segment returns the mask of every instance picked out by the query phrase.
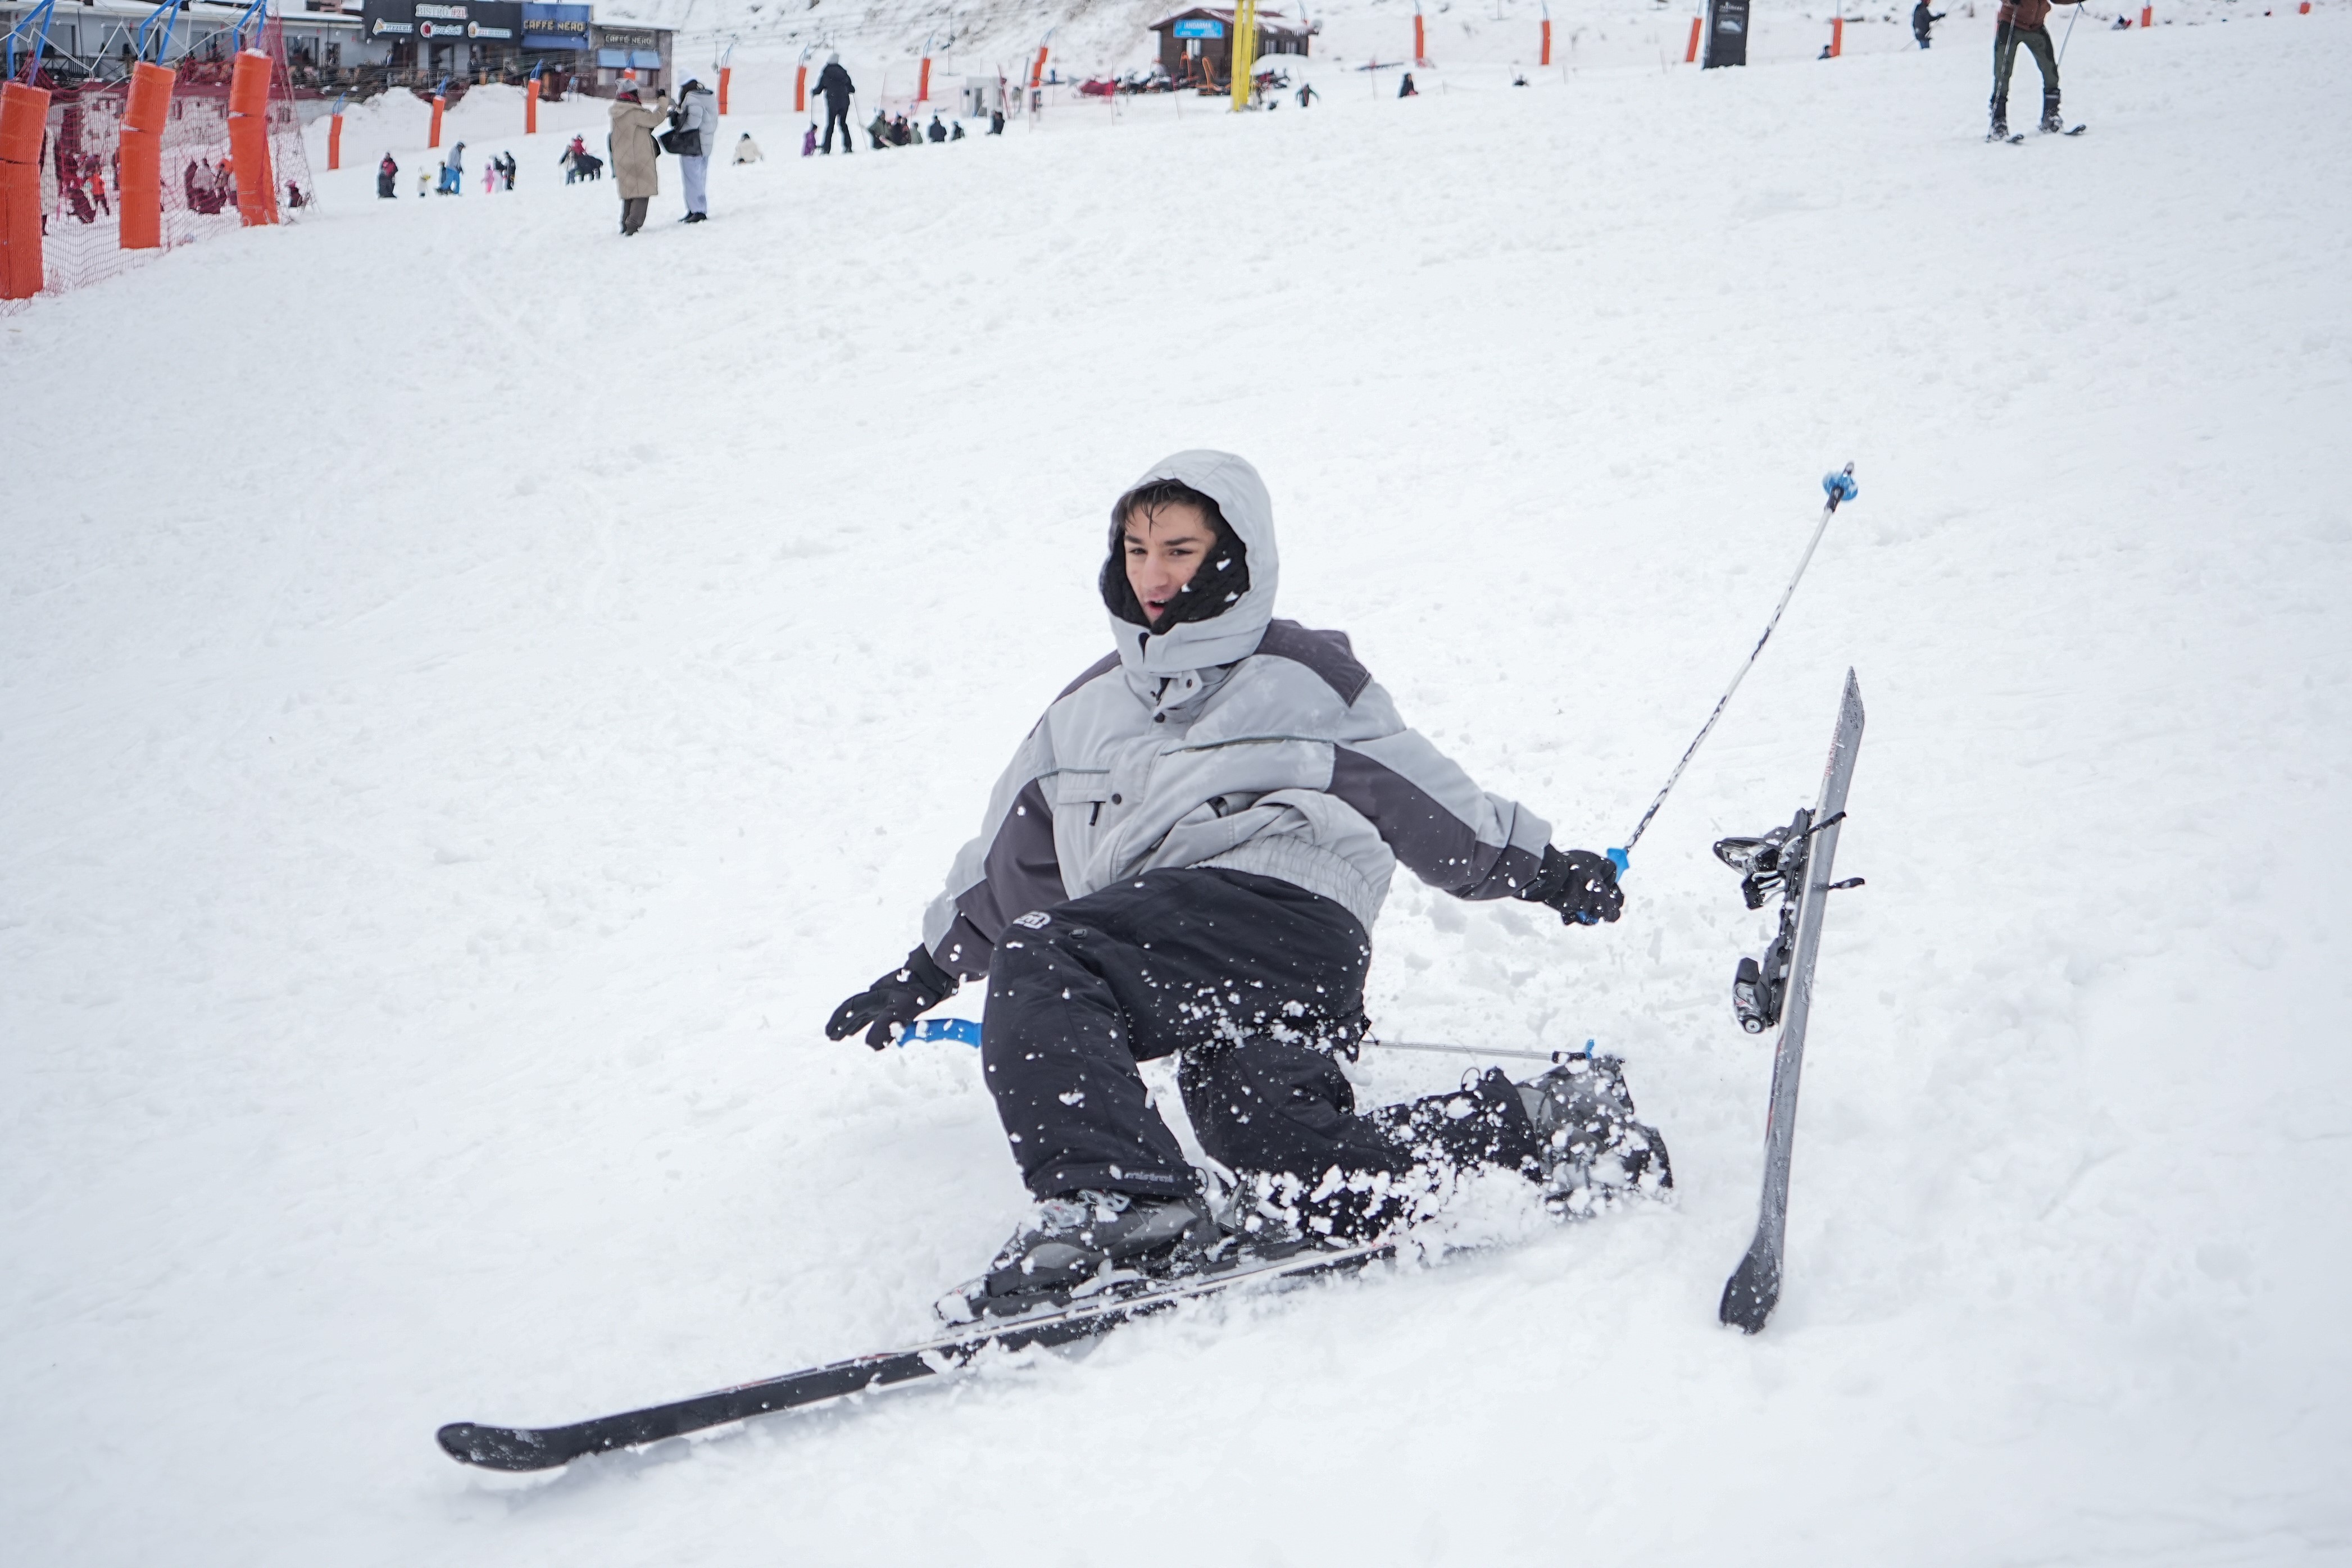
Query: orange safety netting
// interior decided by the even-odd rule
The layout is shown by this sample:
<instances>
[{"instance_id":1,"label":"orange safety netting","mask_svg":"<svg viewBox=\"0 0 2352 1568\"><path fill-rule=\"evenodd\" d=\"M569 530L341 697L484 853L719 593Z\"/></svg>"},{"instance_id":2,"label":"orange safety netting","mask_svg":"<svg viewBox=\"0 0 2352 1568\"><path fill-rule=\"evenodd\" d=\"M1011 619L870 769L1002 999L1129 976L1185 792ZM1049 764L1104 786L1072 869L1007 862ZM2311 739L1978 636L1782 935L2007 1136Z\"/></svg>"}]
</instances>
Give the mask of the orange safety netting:
<instances>
[{"instance_id":1,"label":"orange safety netting","mask_svg":"<svg viewBox=\"0 0 2352 1568\"><path fill-rule=\"evenodd\" d=\"M122 249L122 130L131 83L91 80L68 88L41 79L51 94L40 164L43 294L60 294L125 272L146 252ZM177 63L160 143L160 248L170 249L241 227L240 185L252 178L232 154L229 109L234 55L223 49L214 57L193 56ZM278 23L272 17L262 29L258 49L269 58L270 89L265 116L274 221L297 221L316 195Z\"/></svg>"}]
</instances>

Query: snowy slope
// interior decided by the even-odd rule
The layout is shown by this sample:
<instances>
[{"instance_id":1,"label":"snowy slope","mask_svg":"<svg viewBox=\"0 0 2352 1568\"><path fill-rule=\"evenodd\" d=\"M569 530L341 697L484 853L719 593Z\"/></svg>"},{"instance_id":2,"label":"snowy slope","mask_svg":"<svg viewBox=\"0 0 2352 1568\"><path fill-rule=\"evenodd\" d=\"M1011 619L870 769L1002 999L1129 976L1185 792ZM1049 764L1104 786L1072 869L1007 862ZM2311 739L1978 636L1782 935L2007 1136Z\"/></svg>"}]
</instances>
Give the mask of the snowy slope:
<instances>
[{"instance_id":1,"label":"snowy slope","mask_svg":"<svg viewBox=\"0 0 2352 1568\"><path fill-rule=\"evenodd\" d=\"M2084 140L1981 144L1983 16L1935 51L1710 75L1649 70L1239 119L1157 109L910 153L715 171L713 224L614 239L613 188L551 183L558 135L499 141L495 94L468 96L469 159L512 145L526 183L513 198L374 202L376 141L416 168L424 127L382 110L308 223L198 246L0 322L8 472L0 600L0 1495L12 1561L47 1564L855 1563L2290 1563L2352 1552L2352 1361L2340 1331L2352 1127L2339 862L2352 781L2352 528L2333 456L2352 408L2352 158L2340 110L2352 26L2326 13L2074 39L2066 68ZM563 1420L910 1338L1022 1200L969 1050L827 1045L825 1010L897 957L1010 747L1106 636L1089 588L1109 497L1160 452L1201 443L1249 453L1274 490L1290 615L1347 629L1411 719L1577 844L1620 839L1754 635L1841 460L1863 480L1758 673L1642 848L1622 925L1580 933L1400 885L1376 938L1375 1017L1396 1038L1615 1049L1675 1152L1681 1204L1557 1231L1490 1190L1459 1225L1516 1244L1472 1259L1138 1329L1097 1350L522 1483L462 1471L431 1445L441 1420ZM1844 668L1871 705L1829 932L1797 1153L1789 1295L1759 1340L1716 1328L1715 1297L1751 1225L1769 1059L1725 1005L1733 960L1762 934L1705 847L1810 800ZM1358 1069L1369 1098L1441 1087L1455 1065L1393 1055ZM1232 173L1239 223L1181 182L1203 165Z\"/></svg>"}]
</instances>

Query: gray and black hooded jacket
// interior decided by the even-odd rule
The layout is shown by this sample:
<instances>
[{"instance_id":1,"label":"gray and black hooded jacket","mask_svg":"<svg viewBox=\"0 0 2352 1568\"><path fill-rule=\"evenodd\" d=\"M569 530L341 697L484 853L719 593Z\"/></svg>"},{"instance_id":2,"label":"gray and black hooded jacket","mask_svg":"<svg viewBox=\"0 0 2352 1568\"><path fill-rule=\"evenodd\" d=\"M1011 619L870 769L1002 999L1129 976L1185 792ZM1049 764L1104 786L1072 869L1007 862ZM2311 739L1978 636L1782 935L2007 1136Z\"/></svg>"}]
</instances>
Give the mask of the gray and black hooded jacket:
<instances>
[{"instance_id":1,"label":"gray and black hooded jacket","mask_svg":"<svg viewBox=\"0 0 2352 1568\"><path fill-rule=\"evenodd\" d=\"M1247 553L1248 590L1223 612L1154 632L1113 615L1117 648L1066 688L1024 740L993 789L980 835L964 847L924 923L923 944L944 970L968 978L986 974L996 940L1009 922L1145 871L1212 865L1274 877L1337 901L1370 931L1399 861L1430 884L1466 900L1514 895L1537 875L1549 836L1549 825L1513 802L1481 791L1462 768L1402 721L1390 696L1354 657L1347 636L1271 617L1279 574L1269 495L1255 468L1233 454L1190 450L1162 460L1136 483L1173 478L1213 498Z\"/></svg>"}]
</instances>

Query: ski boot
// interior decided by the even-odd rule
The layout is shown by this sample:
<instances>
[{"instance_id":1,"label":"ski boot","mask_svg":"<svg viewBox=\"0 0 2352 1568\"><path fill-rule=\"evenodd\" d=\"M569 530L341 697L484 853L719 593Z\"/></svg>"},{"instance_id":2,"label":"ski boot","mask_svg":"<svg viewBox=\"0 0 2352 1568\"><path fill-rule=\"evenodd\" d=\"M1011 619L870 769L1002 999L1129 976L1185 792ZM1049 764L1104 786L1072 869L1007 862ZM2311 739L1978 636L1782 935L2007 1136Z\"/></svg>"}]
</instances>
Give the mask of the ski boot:
<instances>
[{"instance_id":1,"label":"ski boot","mask_svg":"<svg viewBox=\"0 0 2352 1568\"><path fill-rule=\"evenodd\" d=\"M1542 1180L1546 1207L1570 1218L1588 1216L1630 1194L1659 1198L1674 1187L1667 1150L1658 1131L1635 1120L1634 1105L1623 1081L1621 1060L1611 1054L1576 1056L1517 1088L1541 1143Z\"/></svg>"},{"instance_id":2,"label":"ski boot","mask_svg":"<svg viewBox=\"0 0 2352 1568\"><path fill-rule=\"evenodd\" d=\"M2040 122L2038 129L2042 133L2062 133L2064 130L2063 119L2054 109L2046 112Z\"/></svg>"},{"instance_id":3,"label":"ski boot","mask_svg":"<svg viewBox=\"0 0 2352 1568\"><path fill-rule=\"evenodd\" d=\"M971 1322L982 1316L1008 1316L1063 1304L1123 1270L1168 1267L1210 1249L1220 1236L1206 1203L1196 1197L1160 1200L1089 1189L1071 1196L1042 1199L982 1275L943 1296L936 1307L940 1319L950 1323Z\"/></svg>"}]
</instances>

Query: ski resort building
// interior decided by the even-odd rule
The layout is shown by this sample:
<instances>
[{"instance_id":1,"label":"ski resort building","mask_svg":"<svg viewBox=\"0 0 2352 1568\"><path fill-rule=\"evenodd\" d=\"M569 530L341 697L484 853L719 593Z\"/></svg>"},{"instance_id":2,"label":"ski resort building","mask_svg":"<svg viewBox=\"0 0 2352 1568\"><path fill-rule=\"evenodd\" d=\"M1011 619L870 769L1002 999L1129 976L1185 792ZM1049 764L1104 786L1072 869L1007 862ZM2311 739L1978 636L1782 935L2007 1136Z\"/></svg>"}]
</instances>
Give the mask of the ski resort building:
<instances>
[{"instance_id":1,"label":"ski resort building","mask_svg":"<svg viewBox=\"0 0 2352 1568\"><path fill-rule=\"evenodd\" d=\"M1172 80L1221 85L1230 80L1233 28L1236 12L1232 8L1197 6L1170 15L1150 26L1160 37L1160 64ZM1257 16L1256 56L1307 56L1314 27L1309 22L1290 20L1276 13L1260 11Z\"/></svg>"}]
</instances>

